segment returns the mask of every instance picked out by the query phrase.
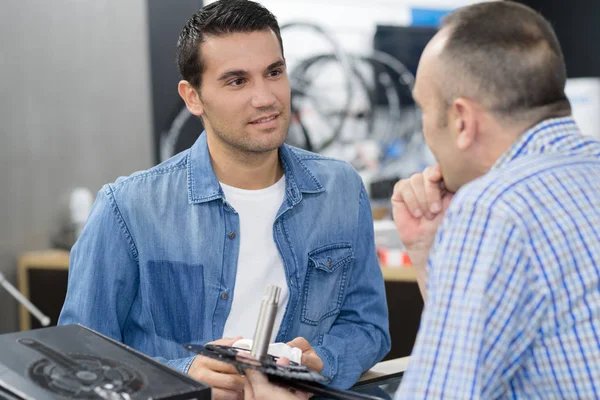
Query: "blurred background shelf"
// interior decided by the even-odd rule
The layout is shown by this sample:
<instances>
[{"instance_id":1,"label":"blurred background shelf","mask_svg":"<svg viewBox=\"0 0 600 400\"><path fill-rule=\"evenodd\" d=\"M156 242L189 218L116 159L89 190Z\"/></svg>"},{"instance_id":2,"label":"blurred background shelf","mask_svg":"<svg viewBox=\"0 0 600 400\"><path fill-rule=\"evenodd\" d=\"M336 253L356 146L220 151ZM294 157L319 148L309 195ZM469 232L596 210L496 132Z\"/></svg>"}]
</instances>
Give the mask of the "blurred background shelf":
<instances>
[{"instance_id":1,"label":"blurred background shelf","mask_svg":"<svg viewBox=\"0 0 600 400\"><path fill-rule=\"evenodd\" d=\"M406 267L390 268L383 265L381 269L385 281L394 282L416 282L416 270L412 267Z\"/></svg>"},{"instance_id":2,"label":"blurred background shelf","mask_svg":"<svg viewBox=\"0 0 600 400\"><path fill-rule=\"evenodd\" d=\"M69 252L64 250L47 250L24 253L18 259L18 285L19 291L35 305L39 308L42 313L51 319L51 326L56 325L66 296L69 262ZM21 331L40 328L42 327L39 321L32 316L23 305L19 305L19 327Z\"/></svg>"}]
</instances>

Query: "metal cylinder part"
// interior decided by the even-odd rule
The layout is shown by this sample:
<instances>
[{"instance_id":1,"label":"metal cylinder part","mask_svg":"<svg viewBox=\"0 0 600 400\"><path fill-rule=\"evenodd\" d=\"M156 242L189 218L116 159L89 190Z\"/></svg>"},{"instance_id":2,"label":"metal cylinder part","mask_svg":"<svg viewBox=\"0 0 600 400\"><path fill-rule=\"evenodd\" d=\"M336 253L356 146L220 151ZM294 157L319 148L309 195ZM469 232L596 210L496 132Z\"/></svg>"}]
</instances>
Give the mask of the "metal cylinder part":
<instances>
[{"instance_id":1,"label":"metal cylinder part","mask_svg":"<svg viewBox=\"0 0 600 400\"><path fill-rule=\"evenodd\" d=\"M255 359L260 360L266 356L270 342L276 315L278 310L278 306L281 290L280 286L270 285L266 289L265 294L263 298L252 345L251 354Z\"/></svg>"}]
</instances>

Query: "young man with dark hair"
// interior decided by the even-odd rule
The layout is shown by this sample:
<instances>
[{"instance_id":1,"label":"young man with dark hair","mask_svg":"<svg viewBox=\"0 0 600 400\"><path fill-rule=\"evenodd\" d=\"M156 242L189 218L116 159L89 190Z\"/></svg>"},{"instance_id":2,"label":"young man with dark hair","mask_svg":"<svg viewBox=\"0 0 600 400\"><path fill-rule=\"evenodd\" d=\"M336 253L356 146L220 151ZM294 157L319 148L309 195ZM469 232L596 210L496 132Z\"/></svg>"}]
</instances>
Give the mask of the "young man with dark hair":
<instances>
[{"instance_id":1,"label":"young man with dark hair","mask_svg":"<svg viewBox=\"0 0 600 400\"><path fill-rule=\"evenodd\" d=\"M212 342L231 346L238 337L252 338L266 284L275 284L282 288L273 341L287 343L302 350L302 363L330 378L332 386L348 387L390 350L384 283L374 247L372 218L369 200L359 175L346 163L284 145L290 122L290 88L279 30L275 16L257 3L241 0L222 0L202 8L187 22L178 40L177 60L183 79L177 87L190 112L201 118L206 129L192 148L151 169L118 180L101 189L84 232L72 251L68 293L59 323L81 323L154 357L214 387L214 398L243 398L244 380L233 367L186 352L181 344Z\"/></svg>"},{"instance_id":2,"label":"young man with dark hair","mask_svg":"<svg viewBox=\"0 0 600 400\"><path fill-rule=\"evenodd\" d=\"M451 13L424 51L418 67L414 95L423 112L423 133L439 165L397 183L392 200L395 223L418 274L425 304L418 336L397 399L600 399L600 191L600 141L580 135L565 94L566 72L561 49L549 23L532 9L509 1L492 1L465 7ZM258 398L294 399L280 391L271 397L272 386L260 375L250 373L251 392Z\"/></svg>"}]
</instances>

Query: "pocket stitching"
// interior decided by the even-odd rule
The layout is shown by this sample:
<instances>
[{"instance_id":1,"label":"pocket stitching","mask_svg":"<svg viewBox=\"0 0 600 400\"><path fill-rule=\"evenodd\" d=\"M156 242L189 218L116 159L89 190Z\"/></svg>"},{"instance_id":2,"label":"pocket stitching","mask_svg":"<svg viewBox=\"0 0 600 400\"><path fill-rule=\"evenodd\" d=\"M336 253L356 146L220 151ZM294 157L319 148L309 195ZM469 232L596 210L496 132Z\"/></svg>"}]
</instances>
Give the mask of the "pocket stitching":
<instances>
[{"instance_id":1,"label":"pocket stitching","mask_svg":"<svg viewBox=\"0 0 600 400\"><path fill-rule=\"evenodd\" d=\"M324 265L313 257L309 257L309 260L312 261L316 269L318 269L328 273L332 273L336 271L339 267L343 266L346 263L350 261L354 258L352 253L350 251L350 254L344 258L334 264L333 263L331 267Z\"/></svg>"},{"instance_id":2,"label":"pocket stitching","mask_svg":"<svg viewBox=\"0 0 600 400\"><path fill-rule=\"evenodd\" d=\"M351 254L340 261L336 263L336 270L343 267L342 275L340 279L340 289L337 301L335 307L330 311L324 314L316 321L311 319L306 316L308 309L307 305L310 285L306 283L304 290L304 299L302 309L302 322L315 326L325 319L340 312L342 300L345 294L346 289L345 285L347 276L347 265L354 260L353 254ZM352 250L351 246L328 245L323 248L318 249L319 252L333 248L342 248L346 247ZM305 281L310 283L310 279L313 274L313 270L309 268ZM318 263L315 265L315 269L323 269L317 267ZM313 254L318 251L314 251L309 254ZM334 271L327 270L326 271L331 273ZM311 257L308 258L314 263Z\"/></svg>"},{"instance_id":3,"label":"pocket stitching","mask_svg":"<svg viewBox=\"0 0 600 400\"><path fill-rule=\"evenodd\" d=\"M354 259L354 255L351 243L337 243L323 246L312 251L308 253L309 260L313 262L316 268L326 272L331 273L338 269L341 266L348 262L349 260ZM322 265L319 261L320 260L314 256L325 252L329 250L335 250L338 249L347 249L348 255L344 258L332 265L331 268Z\"/></svg>"}]
</instances>

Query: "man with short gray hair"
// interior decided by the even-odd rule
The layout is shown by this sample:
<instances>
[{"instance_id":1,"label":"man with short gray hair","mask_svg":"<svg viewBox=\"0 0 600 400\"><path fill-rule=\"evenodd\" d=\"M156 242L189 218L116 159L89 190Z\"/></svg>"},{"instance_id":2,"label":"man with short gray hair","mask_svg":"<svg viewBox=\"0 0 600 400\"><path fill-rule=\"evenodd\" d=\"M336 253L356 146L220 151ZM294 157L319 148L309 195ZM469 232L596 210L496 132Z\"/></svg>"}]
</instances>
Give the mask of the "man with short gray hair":
<instances>
[{"instance_id":1,"label":"man with short gray hair","mask_svg":"<svg viewBox=\"0 0 600 400\"><path fill-rule=\"evenodd\" d=\"M567 76L562 52L549 22L529 8L512 2L496 1L467 6L450 14L421 57L413 93L423 112L424 136L439 165L397 183L392 200L396 225L418 274L421 291L426 299L418 337L397 399L453 398L460 399L534 398L545 399L600 398L600 159L600 142L580 134L564 91Z\"/></svg>"}]
</instances>

